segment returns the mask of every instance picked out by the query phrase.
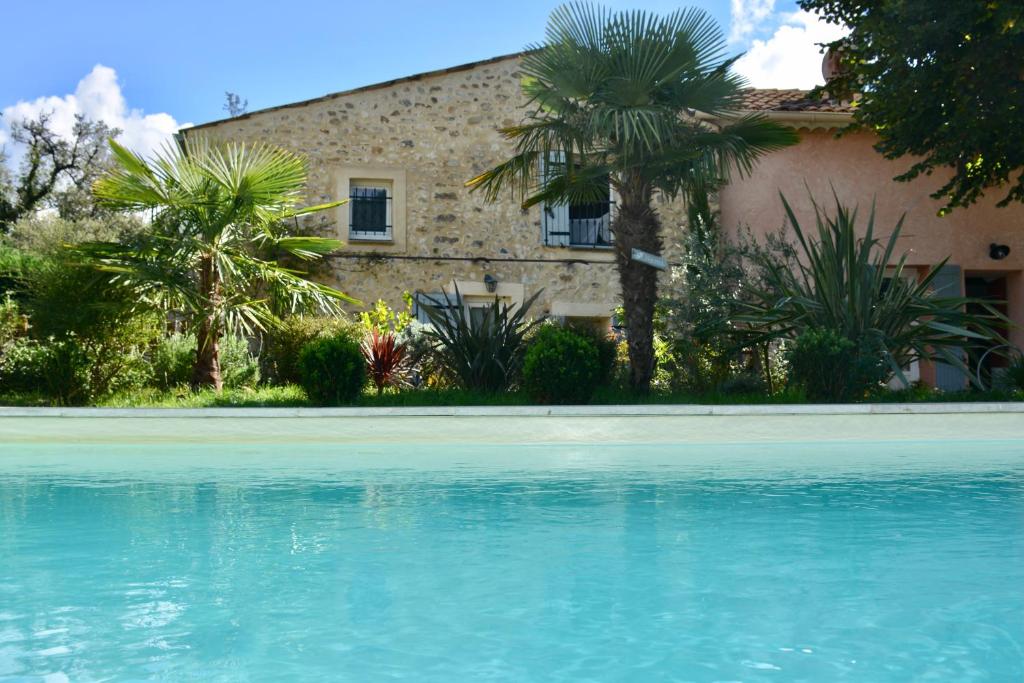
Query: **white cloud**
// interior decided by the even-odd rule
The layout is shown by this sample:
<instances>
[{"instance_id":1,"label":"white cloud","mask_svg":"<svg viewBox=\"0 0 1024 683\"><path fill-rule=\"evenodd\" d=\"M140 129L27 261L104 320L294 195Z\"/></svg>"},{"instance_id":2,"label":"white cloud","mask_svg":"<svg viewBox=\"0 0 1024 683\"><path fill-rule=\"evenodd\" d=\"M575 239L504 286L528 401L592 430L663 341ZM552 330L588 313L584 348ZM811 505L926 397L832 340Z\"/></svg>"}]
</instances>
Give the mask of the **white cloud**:
<instances>
[{"instance_id":1,"label":"white cloud","mask_svg":"<svg viewBox=\"0 0 1024 683\"><path fill-rule=\"evenodd\" d=\"M748 50L735 64L735 71L745 77L753 87L766 88L792 88L809 89L824 83L821 73L822 56L818 44L831 42L845 35L849 31L844 27L826 23L815 14L805 11L798 11L784 16L783 23L768 40L754 40Z\"/></svg>"},{"instance_id":2,"label":"white cloud","mask_svg":"<svg viewBox=\"0 0 1024 683\"><path fill-rule=\"evenodd\" d=\"M180 124L168 113L144 114L140 109L130 109L122 93L115 69L98 64L78 84L74 93L61 96L40 97L30 102L22 101L3 109L0 121L0 145L9 140L9 125L15 121L36 118L42 113L51 114L50 123L54 131L60 135L70 137L76 114L84 114L88 119L102 121L112 128L120 129L119 142L145 156L158 149L180 128L191 124ZM17 150L12 150L8 143L8 152L15 152L10 156L17 156Z\"/></svg>"},{"instance_id":3,"label":"white cloud","mask_svg":"<svg viewBox=\"0 0 1024 683\"><path fill-rule=\"evenodd\" d=\"M729 42L741 42L757 31L760 27L771 15L774 10L775 0L731 0L731 28L729 38Z\"/></svg>"}]
</instances>

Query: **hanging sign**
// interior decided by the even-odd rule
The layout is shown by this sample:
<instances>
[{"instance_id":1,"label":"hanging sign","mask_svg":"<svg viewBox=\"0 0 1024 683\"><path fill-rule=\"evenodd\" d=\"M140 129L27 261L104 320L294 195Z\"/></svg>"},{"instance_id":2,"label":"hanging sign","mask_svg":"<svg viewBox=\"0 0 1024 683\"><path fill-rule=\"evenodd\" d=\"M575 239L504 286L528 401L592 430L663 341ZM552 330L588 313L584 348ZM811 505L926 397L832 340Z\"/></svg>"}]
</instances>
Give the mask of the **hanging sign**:
<instances>
[{"instance_id":1,"label":"hanging sign","mask_svg":"<svg viewBox=\"0 0 1024 683\"><path fill-rule=\"evenodd\" d=\"M659 270L666 270L668 266L667 262L664 258L633 247L631 254L631 259L647 265Z\"/></svg>"}]
</instances>

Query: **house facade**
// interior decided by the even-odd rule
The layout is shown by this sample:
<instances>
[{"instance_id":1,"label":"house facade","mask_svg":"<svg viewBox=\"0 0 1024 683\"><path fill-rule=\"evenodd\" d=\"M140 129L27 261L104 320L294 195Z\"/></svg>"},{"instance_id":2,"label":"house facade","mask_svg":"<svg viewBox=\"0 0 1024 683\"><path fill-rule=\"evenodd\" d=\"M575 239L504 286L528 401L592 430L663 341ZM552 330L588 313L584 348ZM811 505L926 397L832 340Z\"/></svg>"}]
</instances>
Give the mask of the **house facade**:
<instances>
[{"instance_id":1,"label":"house facade","mask_svg":"<svg viewBox=\"0 0 1024 683\"><path fill-rule=\"evenodd\" d=\"M424 292L433 297L457 287L467 308L485 305L497 296L515 305L541 290L534 312L607 322L618 303L618 283L608 229L611 204L570 213L567 207L535 207L525 212L510 194L506 201L491 203L465 187L466 181L512 153L512 145L501 137L496 128L520 122L525 101L520 89L517 54L416 76L186 129L186 136L201 134L217 139L271 142L306 155L310 164L310 202L350 199L316 229L345 241L345 248L331 259L331 283L367 304L380 298L395 306L401 305L403 292ZM676 205L664 211L666 224L680 224L686 212Z\"/></svg>"},{"instance_id":2,"label":"house facade","mask_svg":"<svg viewBox=\"0 0 1024 683\"><path fill-rule=\"evenodd\" d=\"M836 131L852 121L850 106L807 99L805 92L790 90L759 90L750 94L751 107L768 112L770 116L800 130L801 143L763 157L748 178L735 178L720 194L722 224L731 230L748 229L758 239L782 226L785 220L779 193L785 194L802 225L814 227L814 208L810 197L826 207L834 203L832 192L846 205L858 206L861 228L874 205L876 238L886 239L902 217L903 224L895 255L906 253L909 275L920 277L947 258L935 281L936 288L949 295L963 295L1000 301L997 307L1018 326L1024 325L1024 205L995 206L1004 194L996 190L971 207L939 216L943 203L929 197L945 181L936 174L898 183L892 179L907 170L913 162L906 160L888 161L873 149L875 138L869 131L836 135ZM965 380L961 373L945 365L923 363L911 373L928 384L950 390L963 387ZM1024 328L1009 326L1003 333L1016 347L1024 348ZM1005 365L997 356L989 356L987 364Z\"/></svg>"},{"instance_id":3,"label":"house facade","mask_svg":"<svg viewBox=\"0 0 1024 683\"><path fill-rule=\"evenodd\" d=\"M615 201L583 206L539 206L524 211L514 197L490 204L464 186L466 181L512 154L512 146L496 129L521 121L526 101L520 89L519 55L509 55L250 113L185 129L185 137L203 135L213 139L272 143L306 155L310 165L310 203L349 198L349 203L311 220L310 229L345 241L345 248L332 257L324 279L367 304L379 299L399 307L404 292L422 292L435 298L458 287L467 314L497 297L514 305L540 292L533 312L607 325L620 299L609 227ZM801 131L801 144L763 157L750 177L737 178L718 195L725 230L749 229L756 237L778 229L783 224L778 192L783 191L805 221L814 222L807 188L821 201L834 187L844 201L864 206L877 200L880 235L904 213L908 215L900 246L911 253L911 265L920 270L951 257L942 281L951 290L1001 296L1011 317L1024 322L1024 207L997 209L992 201L938 219L939 204L927 196L938 181L927 177L908 184L891 181L906 165L884 160L872 150L868 133L835 138L834 131L850 120L849 106L807 99L802 91L754 90L748 93L749 106ZM658 203L665 234L665 255L671 263L677 256L686 213L679 201ZM990 257L990 244L1009 246L1009 254L999 260ZM939 383L934 369L924 368L922 378ZM1009 332L1016 344L1024 344L1020 331Z\"/></svg>"}]
</instances>

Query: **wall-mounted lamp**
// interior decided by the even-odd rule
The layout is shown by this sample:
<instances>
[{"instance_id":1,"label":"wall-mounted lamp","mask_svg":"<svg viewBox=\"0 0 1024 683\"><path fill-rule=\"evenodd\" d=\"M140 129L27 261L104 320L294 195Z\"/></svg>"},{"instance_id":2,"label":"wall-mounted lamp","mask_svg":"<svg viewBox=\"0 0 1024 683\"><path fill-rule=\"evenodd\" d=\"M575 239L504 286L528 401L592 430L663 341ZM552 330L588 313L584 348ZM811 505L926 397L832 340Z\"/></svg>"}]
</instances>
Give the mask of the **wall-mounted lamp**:
<instances>
[{"instance_id":1,"label":"wall-mounted lamp","mask_svg":"<svg viewBox=\"0 0 1024 683\"><path fill-rule=\"evenodd\" d=\"M1006 258L1010 253L1010 247L1004 244L990 243L989 257L994 260L1001 260Z\"/></svg>"},{"instance_id":2,"label":"wall-mounted lamp","mask_svg":"<svg viewBox=\"0 0 1024 683\"><path fill-rule=\"evenodd\" d=\"M486 274L483 280L487 293L495 293L497 289L498 282L495 277L490 274Z\"/></svg>"}]
</instances>

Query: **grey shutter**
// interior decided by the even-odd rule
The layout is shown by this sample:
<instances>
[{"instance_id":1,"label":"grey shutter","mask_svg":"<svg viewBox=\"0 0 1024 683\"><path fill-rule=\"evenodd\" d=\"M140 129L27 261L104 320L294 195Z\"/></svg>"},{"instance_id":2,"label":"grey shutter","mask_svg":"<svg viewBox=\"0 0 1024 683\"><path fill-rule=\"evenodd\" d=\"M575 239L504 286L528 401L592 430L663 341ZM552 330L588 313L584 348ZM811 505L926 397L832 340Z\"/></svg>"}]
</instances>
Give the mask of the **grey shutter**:
<instances>
[{"instance_id":1,"label":"grey shutter","mask_svg":"<svg viewBox=\"0 0 1024 683\"><path fill-rule=\"evenodd\" d=\"M961 268L957 265L946 265L941 268L933 281L934 292L938 296L951 297L962 296L962 289ZM960 370L953 366L946 363L935 362L935 375L936 387L943 391L956 391L963 390L966 386L966 378Z\"/></svg>"},{"instance_id":2,"label":"grey shutter","mask_svg":"<svg viewBox=\"0 0 1024 683\"><path fill-rule=\"evenodd\" d=\"M570 240L569 207L567 203L552 204L543 201L540 205L541 212L542 244L549 246L569 246ZM564 166L564 152L550 152L550 164L545 160L541 159L541 177L546 185L549 167L559 165Z\"/></svg>"},{"instance_id":3,"label":"grey shutter","mask_svg":"<svg viewBox=\"0 0 1024 683\"><path fill-rule=\"evenodd\" d=\"M455 294L447 294L444 292L426 293L420 292L415 295L414 300L414 314L418 322L425 324L430 324L430 319L425 309L425 306L446 307L450 318L451 318L453 309L459 305L459 301Z\"/></svg>"}]
</instances>

